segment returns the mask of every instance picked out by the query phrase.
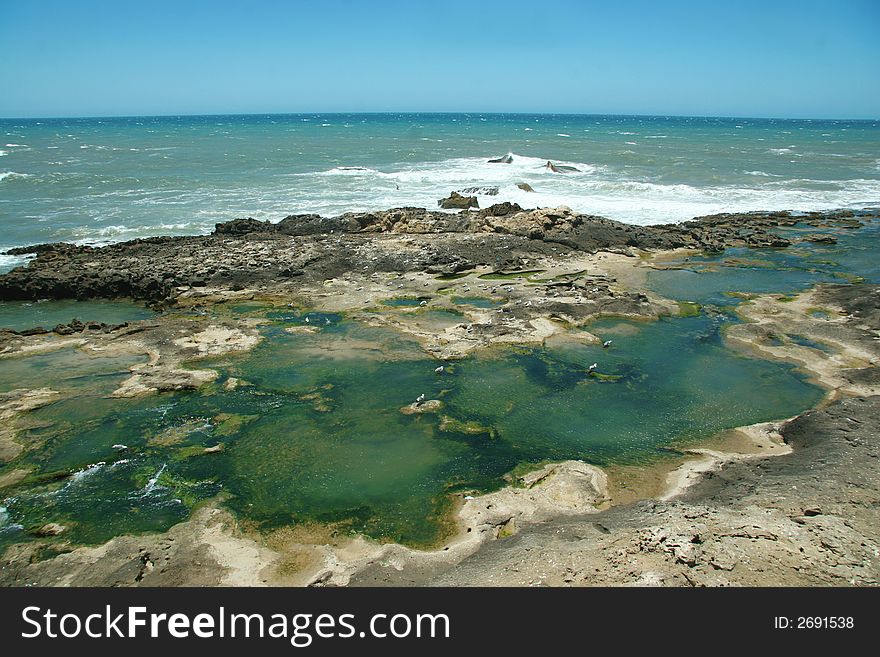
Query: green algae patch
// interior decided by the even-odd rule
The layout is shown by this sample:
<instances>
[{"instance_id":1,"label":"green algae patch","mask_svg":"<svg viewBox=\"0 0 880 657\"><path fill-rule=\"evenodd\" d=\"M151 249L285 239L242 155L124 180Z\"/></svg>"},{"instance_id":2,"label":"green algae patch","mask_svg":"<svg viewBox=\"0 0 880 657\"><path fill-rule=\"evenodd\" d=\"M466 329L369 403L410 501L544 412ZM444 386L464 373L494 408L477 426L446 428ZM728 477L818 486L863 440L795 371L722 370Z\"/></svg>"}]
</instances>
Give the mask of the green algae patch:
<instances>
[{"instance_id":1,"label":"green algae patch","mask_svg":"<svg viewBox=\"0 0 880 657\"><path fill-rule=\"evenodd\" d=\"M678 315L681 317L691 317L698 316L701 311L701 307L698 303L683 301L678 302L679 311Z\"/></svg>"},{"instance_id":2,"label":"green algae patch","mask_svg":"<svg viewBox=\"0 0 880 657\"><path fill-rule=\"evenodd\" d=\"M158 434L148 438L147 444L154 447L167 447L180 444L191 438L193 434L203 432L209 427L208 423L203 419L193 419L181 425L168 428Z\"/></svg>"},{"instance_id":3,"label":"green algae patch","mask_svg":"<svg viewBox=\"0 0 880 657\"><path fill-rule=\"evenodd\" d=\"M259 415L246 415L227 413L221 413L213 418L214 427L211 435L217 437L226 437L233 436L239 432L245 425L258 419Z\"/></svg>"},{"instance_id":4,"label":"green algae patch","mask_svg":"<svg viewBox=\"0 0 880 657\"><path fill-rule=\"evenodd\" d=\"M485 435L492 439L496 438L496 433L494 428L484 426L476 421L464 421L445 415L440 418L439 430L441 431L471 435Z\"/></svg>"}]
</instances>

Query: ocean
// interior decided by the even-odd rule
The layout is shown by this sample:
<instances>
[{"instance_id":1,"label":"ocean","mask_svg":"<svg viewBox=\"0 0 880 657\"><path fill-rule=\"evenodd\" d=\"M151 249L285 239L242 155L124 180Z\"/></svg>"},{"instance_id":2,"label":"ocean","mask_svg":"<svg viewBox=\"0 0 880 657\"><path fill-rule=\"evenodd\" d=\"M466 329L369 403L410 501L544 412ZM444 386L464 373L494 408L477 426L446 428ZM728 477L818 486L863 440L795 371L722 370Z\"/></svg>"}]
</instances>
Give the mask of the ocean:
<instances>
[{"instance_id":1,"label":"ocean","mask_svg":"<svg viewBox=\"0 0 880 657\"><path fill-rule=\"evenodd\" d=\"M467 187L498 187L497 195L480 195L480 206L511 200L525 207L568 206L575 210L638 224L674 222L710 213L755 210L809 210L880 205L880 121L807 120L506 114L316 114L0 120L0 249L55 240L93 244L166 234L208 233L217 222L248 216L276 221L291 213L335 214L402 206L437 207L437 200ZM21 258L0 255L0 272L22 262ZM578 170L555 174L545 166L549 160ZM510 164L490 164L489 159L512 154ZM528 183L535 192L520 190L517 183Z\"/></svg>"}]
</instances>

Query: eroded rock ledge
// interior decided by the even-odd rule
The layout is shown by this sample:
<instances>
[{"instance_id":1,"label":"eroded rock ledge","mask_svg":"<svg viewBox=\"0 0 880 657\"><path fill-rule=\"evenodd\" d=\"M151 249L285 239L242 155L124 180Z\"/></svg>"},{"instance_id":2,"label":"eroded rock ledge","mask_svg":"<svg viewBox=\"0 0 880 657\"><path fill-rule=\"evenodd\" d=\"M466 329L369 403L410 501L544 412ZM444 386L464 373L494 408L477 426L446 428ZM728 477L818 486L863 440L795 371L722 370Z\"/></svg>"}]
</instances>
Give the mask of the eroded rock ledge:
<instances>
[{"instance_id":1,"label":"eroded rock ledge","mask_svg":"<svg viewBox=\"0 0 880 657\"><path fill-rule=\"evenodd\" d=\"M512 203L500 203L479 211L444 212L415 208L399 208L379 212L349 213L334 217L292 215L275 224L245 218L217 225L213 235L140 239L97 248L61 243L10 249L9 254L35 254L33 261L0 277L0 299L127 297L158 303L173 301L181 288L210 286L237 289L260 287L278 288L298 278L303 282L322 281L351 271L360 273L420 271L447 275L485 265L497 270L516 270L528 267L527 261L537 255L558 256L574 251L694 248L713 252L729 246L787 246L789 241L771 232L774 227L806 222L816 227L860 222L851 211L797 214L782 212L713 215L677 224L639 227L595 216L574 213L567 208L525 210Z\"/></svg>"}]
</instances>

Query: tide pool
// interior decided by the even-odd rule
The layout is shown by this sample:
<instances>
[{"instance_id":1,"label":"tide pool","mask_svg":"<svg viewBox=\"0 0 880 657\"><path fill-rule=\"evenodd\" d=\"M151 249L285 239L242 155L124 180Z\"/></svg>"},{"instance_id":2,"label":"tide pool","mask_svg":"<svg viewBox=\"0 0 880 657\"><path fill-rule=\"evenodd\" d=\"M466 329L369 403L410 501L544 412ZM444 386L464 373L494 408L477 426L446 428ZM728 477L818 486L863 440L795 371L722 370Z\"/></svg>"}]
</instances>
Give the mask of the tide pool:
<instances>
[{"instance_id":1,"label":"tide pool","mask_svg":"<svg viewBox=\"0 0 880 657\"><path fill-rule=\"evenodd\" d=\"M264 332L267 339L250 353L193 364L220 370L220 380L196 392L169 393L137 400L111 399L106 394L122 377L117 362L84 374L75 396L32 412L20 439L36 448L0 469L33 468L30 477L7 493L5 529L0 532L0 546L30 538L27 531L51 521L66 525L65 539L94 544L122 533L164 530L188 516L194 506L223 492L226 505L251 527L264 529L309 522L333 523L338 529L416 546L433 545L450 534L450 492L492 490L504 484L504 474L521 464L575 458L601 465L648 463L677 446L741 425L794 415L814 405L824 394L788 365L740 356L724 346L721 333L725 319L703 315L647 323L613 320L598 321L586 328L604 339L614 339L612 349L566 341L544 347L499 348L446 366L441 374L415 341L389 329L371 327L339 316L273 311ZM400 412L420 395L443 402L440 412L408 415ZM302 326L306 317L315 318L318 331L288 333L285 328ZM231 391L223 386L230 376L245 382ZM598 363L598 376L586 372L592 362ZM18 367L40 369L21 358Z\"/></svg>"},{"instance_id":2,"label":"tide pool","mask_svg":"<svg viewBox=\"0 0 880 657\"><path fill-rule=\"evenodd\" d=\"M669 264L670 269L652 270L648 273L647 284L651 290L669 298L719 306L734 305L742 300L735 295L776 293L787 294L798 292L822 282L843 283L861 280L870 283L880 283L880 220L873 218L860 229L841 229L827 230L801 226L778 230L782 235L792 238L809 233L831 233L838 239L836 244L802 242L784 249L766 249L732 248L716 255L695 255Z\"/></svg>"},{"instance_id":3,"label":"tide pool","mask_svg":"<svg viewBox=\"0 0 880 657\"><path fill-rule=\"evenodd\" d=\"M106 300L79 301L75 300L47 300L43 301L0 301L0 329L6 328L20 331L40 326L49 330L60 324L66 324L75 319L85 322L94 321L113 325L150 318L157 314L143 306L130 302Z\"/></svg>"}]
</instances>

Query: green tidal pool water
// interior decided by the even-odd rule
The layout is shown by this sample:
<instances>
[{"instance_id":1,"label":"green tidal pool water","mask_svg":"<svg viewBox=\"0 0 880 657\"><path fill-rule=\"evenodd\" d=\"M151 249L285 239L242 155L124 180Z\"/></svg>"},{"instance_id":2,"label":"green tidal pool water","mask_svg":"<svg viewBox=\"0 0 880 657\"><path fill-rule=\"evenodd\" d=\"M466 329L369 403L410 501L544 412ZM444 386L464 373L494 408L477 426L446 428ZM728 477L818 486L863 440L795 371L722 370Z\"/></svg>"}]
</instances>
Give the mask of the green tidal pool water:
<instances>
[{"instance_id":1,"label":"green tidal pool water","mask_svg":"<svg viewBox=\"0 0 880 657\"><path fill-rule=\"evenodd\" d=\"M152 318L156 313L138 304L120 301L109 301L46 300L48 301L0 301L0 329L24 330L40 326L51 329L60 324L66 324L75 319L85 322L89 321L102 322L108 324L118 324Z\"/></svg>"},{"instance_id":2,"label":"green tidal pool water","mask_svg":"<svg viewBox=\"0 0 880 657\"><path fill-rule=\"evenodd\" d=\"M0 470L31 467L33 473L0 501L0 546L29 539L29 531L51 521L68 526L65 539L93 544L123 533L162 530L185 518L199 502L226 492L226 504L243 518L264 529L300 522L329 522L382 539L424 547L447 536L451 492L495 489L504 483L503 475L522 463L578 458L599 464L646 462L665 452L671 442L695 440L734 426L793 415L815 404L823 394L788 365L741 356L724 347L721 334L725 319L703 315L644 323L604 319L587 328L614 343L610 349L573 342L534 348L504 348L447 365L441 374L415 341L388 329L370 327L332 314L272 311L264 342L248 354L196 363L222 372L219 381L201 390L129 400L106 397L124 376L123 362L101 359L67 362L72 371L84 368L75 395L32 412L19 438L32 449ZM3 375L0 385L41 378L55 354L16 359L15 371ZM406 415L400 411L421 395L444 402L438 413ZM285 332L285 328L304 325L307 317L317 332ZM232 391L222 386L230 376L246 382ZM586 372L592 362L599 364L597 377ZM73 350L63 358L81 358Z\"/></svg>"}]
</instances>

